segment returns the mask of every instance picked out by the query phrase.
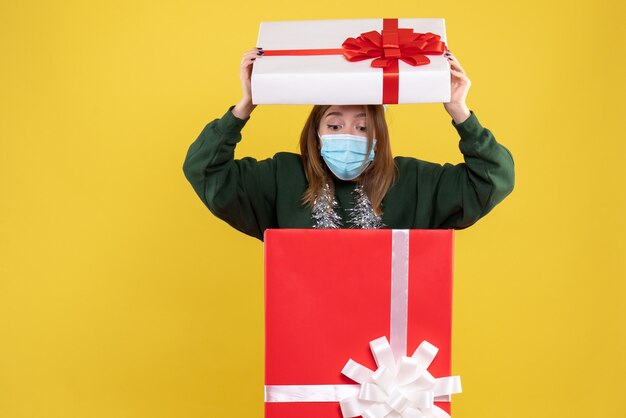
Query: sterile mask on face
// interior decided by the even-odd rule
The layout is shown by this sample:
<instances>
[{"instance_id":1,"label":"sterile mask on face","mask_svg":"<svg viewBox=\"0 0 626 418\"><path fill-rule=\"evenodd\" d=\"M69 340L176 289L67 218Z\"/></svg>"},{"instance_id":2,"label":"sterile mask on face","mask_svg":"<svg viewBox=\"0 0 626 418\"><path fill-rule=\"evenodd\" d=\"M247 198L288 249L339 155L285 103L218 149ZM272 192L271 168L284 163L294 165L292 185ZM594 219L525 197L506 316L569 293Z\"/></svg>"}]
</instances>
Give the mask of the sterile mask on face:
<instances>
[{"instance_id":1,"label":"sterile mask on face","mask_svg":"<svg viewBox=\"0 0 626 418\"><path fill-rule=\"evenodd\" d=\"M369 154L367 154L368 143L366 137L349 134L328 134L319 136L322 142L321 155L329 168L339 179L346 180L352 180L359 176L369 165L375 156L374 147L377 139L373 139L373 144Z\"/></svg>"}]
</instances>

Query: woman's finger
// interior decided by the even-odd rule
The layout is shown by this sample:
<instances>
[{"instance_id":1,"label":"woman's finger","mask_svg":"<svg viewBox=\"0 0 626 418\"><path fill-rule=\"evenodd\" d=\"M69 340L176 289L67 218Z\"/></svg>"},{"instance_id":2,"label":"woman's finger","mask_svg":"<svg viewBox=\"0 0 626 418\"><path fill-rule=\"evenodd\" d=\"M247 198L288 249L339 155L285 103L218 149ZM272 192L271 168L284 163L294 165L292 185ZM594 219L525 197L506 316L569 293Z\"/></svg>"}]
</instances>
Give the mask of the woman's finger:
<instances>
[{"instance_id":1,"label":"woman's finger","mask_svg":"<svg viewBox=\"0 0 626 418\"><path fill-rule=\"evenodd\" d=\"M458 59L451 54L450 53L446 53L446 58L447 56L448 61L451 65L454 64L459 68L462 70L464 70L463 69L458 60Z\"/></svg>"},{"instance_id":2,"label":"woman's finger","mask_svg":"<svg viewBox=\"0 0 626 418\"><path fill-rule=\"evenodd\" d=\"M467 77L466 73L463 71L457 68L455 68L451 66L450 71L455 74L459 74Z\"/></svg>"},{"instance_id":3,"label":"woman's finger","mask_svg":"<svg viewBox=\"0 0 626 418\"><path fill-rule=\"evenodd\" d=\"M460 64L455 60L449 60L449 65L450 63L451 68L454 68L462 72L464 72L464 70Z\"/></svg>"},{"instance_id":4,"label":"woman's finger","mask_svg":"<svg viewBox=\"0 0 626 418\"><path fill-rule=\"evenodd\" d=\"M263 51L256 48L245 52L243 55L242 59L242 63L251 59L252 58L262 57L263 55Z\"/></svg>"},{"instance_id":5,"label":"woman's finger","mask_svg":"<svg viewBox=\"0 0 626 418\"><path fill-rule=\"evenodd\" d=\"M465 76L466 76L466 73L463 71L453 67L451 67L450 70L453 73L461 74Z\"/></svg>"},{"instance_id":6,"label":"woman's finger","mask_svg":"<svg viewBox=\"0 0 626 418\"><path fill-rule=\"evenodd\" d=\"M459 71L452 69L451 70L451 75L452 75L455 82L463 82L469 84L467 85L471 84L471 82L467 75Z\"/></svg>"},{"instance_id":7,"label":"woman's finger","mask_svg":"<svg viewBox=\"0 0 626 418\"><path fill-rule=\"evenodd\" d=\"M450 72L453 74L457 76L459 76L468 77L463 72L456 70L452 68L451 67Z\"/></svg>"}]
</instances>

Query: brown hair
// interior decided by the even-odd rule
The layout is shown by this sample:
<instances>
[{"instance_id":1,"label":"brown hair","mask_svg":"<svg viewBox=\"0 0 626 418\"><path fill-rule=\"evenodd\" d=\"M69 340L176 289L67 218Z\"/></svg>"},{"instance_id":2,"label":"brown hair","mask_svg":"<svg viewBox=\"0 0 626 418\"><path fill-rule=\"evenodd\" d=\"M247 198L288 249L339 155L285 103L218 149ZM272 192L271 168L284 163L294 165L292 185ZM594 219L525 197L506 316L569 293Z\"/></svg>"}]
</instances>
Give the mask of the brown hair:
<instances>
[{"instance_id":1,"label":"brown hair","mask_svg":"<svg viewBox=\"0 0 626 418\"><path fill-rule=\"evenodd\" d=\"M394 162L391 150L387 125L382 105L364 105L366 116L366 121L368 145L368 152L373 147L373 137L377 140L375 157L371 164L363 171L356 180L362 186L372 205L377 215L382 215L382 201L388 190L392 185L397 175L397 168ZM332 178L320 154L318 132L319 125L322 117L331 105L315 105L312 110L303 128L300 139L300 151L306 177L308 181L308 187L302 198L302 202L307 205L312 206L316 198L327 180L333 192L334 190Z\"/></svg>"}]
</instances>

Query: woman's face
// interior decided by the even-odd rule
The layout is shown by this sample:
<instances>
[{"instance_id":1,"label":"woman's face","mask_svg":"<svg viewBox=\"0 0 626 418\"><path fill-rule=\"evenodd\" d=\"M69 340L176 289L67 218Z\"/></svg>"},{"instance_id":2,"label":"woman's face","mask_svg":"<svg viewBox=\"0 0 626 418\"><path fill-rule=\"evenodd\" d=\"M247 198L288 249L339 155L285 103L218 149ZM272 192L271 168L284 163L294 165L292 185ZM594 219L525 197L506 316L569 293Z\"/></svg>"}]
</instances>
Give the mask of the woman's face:
<instances>
[{"instance_id":1,"label":"woman's face","mask_svg":"<svg viewBox=\"0 0 626 418\"><path fill-rule=\"evenodd\" d=\"M360 105L333 105L327 109L321 119L318 128L318 132L320 136L326 134L351 134L366 137L367 133L365 107ZM321 149L321 140L318 146Z\"/></svg>"}]
</instances>

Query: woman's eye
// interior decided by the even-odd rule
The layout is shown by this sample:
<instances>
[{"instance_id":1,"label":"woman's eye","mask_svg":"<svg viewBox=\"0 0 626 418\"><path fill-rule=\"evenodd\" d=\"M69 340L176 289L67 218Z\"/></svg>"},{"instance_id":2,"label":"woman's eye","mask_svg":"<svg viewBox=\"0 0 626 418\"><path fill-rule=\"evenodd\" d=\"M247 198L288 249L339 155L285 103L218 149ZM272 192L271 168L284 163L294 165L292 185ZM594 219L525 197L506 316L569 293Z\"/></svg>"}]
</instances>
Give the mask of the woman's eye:
<instances>
[{"instance_id":1,"label":"woman's eye","mask_svg":"<svg viewBox=\"0 0 626 418\"><path fill-rule=\"evenodd\" d=\"M367 130L367 128L365 127L358 127L358 129L362 132L366 132Z\"/></svg>"},{"instance_id":2,"label":"woman's eye","mask_svg":"<svg viewBox=\"0 0 626 418\"><path fill-rule=\"evenodd\" d=\"M337 130L341 127L338 125L327 125L328 128L332 130Z\"/></svg>"}]
</instances>

